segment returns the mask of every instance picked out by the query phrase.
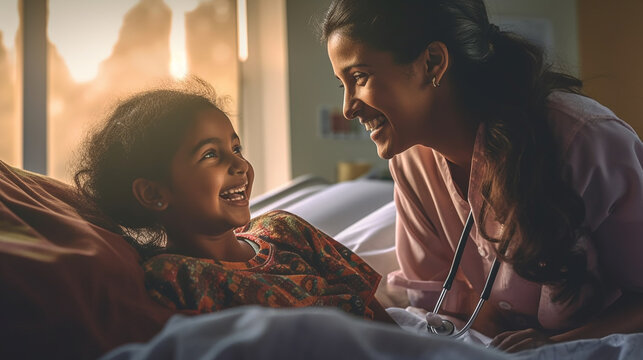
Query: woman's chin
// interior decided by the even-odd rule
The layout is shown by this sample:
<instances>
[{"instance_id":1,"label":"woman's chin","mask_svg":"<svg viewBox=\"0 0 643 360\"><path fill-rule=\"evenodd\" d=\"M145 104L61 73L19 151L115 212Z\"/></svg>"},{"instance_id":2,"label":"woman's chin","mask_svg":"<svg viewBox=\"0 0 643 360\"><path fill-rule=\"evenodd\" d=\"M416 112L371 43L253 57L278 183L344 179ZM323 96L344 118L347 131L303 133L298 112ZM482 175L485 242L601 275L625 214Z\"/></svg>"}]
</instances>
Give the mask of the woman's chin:
<instances>
[{"instance_id":1,"label":"woman's chin","mask_svg":"<svg viewBox=\"0 0 643 360\"><path fill-rule=\"evenodd\" d=\"M397 154L386 144L380 145L381 144L376 144L377 148L377 152L379 157L385 160L388 160Z\"/></svg>"}]
</instances>

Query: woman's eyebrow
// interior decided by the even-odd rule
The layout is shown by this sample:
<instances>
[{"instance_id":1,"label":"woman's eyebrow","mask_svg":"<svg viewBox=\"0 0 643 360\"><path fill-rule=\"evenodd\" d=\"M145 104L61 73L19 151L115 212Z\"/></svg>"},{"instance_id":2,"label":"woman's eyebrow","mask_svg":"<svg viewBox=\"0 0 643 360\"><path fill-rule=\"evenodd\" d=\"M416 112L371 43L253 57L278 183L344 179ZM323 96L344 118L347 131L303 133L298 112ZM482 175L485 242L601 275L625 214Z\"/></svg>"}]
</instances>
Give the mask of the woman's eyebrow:
<instances>
[{"instance_id":1,"label":"woman's eyebrow","mask_svg":"<svg viewBox=\"0 0 643 360\"><path fill-rule=\"evenodd\" d=\"M365 63L358 63L356 64L352 64L347 66L342 69L342 72L346 73L347 72L351 69L357 67L367 67L371 66Z\"/></svg>"}]
</instances>

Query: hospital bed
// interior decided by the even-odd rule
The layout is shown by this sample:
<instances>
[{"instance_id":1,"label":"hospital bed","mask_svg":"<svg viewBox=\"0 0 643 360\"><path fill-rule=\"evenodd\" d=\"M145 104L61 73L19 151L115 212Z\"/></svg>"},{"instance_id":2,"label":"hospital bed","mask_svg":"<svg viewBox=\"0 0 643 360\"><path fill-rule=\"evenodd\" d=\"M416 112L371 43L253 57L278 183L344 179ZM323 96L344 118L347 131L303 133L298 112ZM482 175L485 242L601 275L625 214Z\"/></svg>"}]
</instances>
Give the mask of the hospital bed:
<instances>
[{"instance_id":1,"label":"hospital bed","mask_svg":"<svg viewBox=\"0 0 643 360\"><path fill-rule=\"evenodd\" d=\"M0 161L0 320L0 359L35 358L95 359L103 355L105 360L120 359L380 359L540 359L573 357L577 359L638 359L643 352L643 334L615 335L601 339L563 343L512 355L451 339L432 337L422 331L422 325L402 329L358 319L334 309L307 308L301 309L271 309L249 306L198 316L187 316L156 303L146 293L139 255L121 236L111 231L84 208L70 186L50 178L11 167ZM380 273L386 274L399 268L394 251L395 213L392 182L378 177L367 177L336 184L309 175L252 200L251 209L253 216L277 208L293 212L315 225L360 255ZM405 298L389 292L391 304L400 304Z\"/></svg>"}]
</instances>

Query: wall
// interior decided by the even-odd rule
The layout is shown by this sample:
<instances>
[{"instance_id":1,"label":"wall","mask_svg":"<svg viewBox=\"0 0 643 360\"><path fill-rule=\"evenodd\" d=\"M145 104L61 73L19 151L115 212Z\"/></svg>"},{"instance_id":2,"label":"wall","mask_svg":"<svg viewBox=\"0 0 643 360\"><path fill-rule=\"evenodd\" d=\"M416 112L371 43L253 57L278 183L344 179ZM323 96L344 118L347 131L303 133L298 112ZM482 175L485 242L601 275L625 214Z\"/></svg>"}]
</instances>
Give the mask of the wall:
<instances>
[{"instance_id":1,"label":"wall","mask_svg":"<svg viewBox=\"0 0 643 360\"><path fill-rule=\"evenodd\" d=\"M330 4L330 0L287 0L288 51L290 100L290 119L292 158L292 177L304 174L312 173L334 181L336 177L336 165L338 161L369 161L380 167L386 167L386 162L377 156L376 148L370 139L346 140L323 139L319 135L317 118L321 106L335 106L341 109L342 103L342 89L338 88L339 83L333 74L332 68L327 56L325 44L320 44L316 29L316 21L321 19Z\"/></svg>"},{"instance_id":2,"label":"wall","mask_svg":"<svg viewBox=\"0 0 643 360\"><path fill-rule=\"evenodd\" d=\"M486 0L489 15L492 22L499 22L504 18L545 20L550 23L553 31L553 53L549 54L549 60L553 62L557 68L577 76L580 72L579 64L577 5L577 0Z\"/></svg>"},{"instance_id":3,"label":"wall","mask_svg":"<svg viewBox=\"0 0 643 360\"><path fill-rule=\"evenodd\" d=\"M643 132L643 23L640 18L643 13L643 1L637 0L604 1L598 0L581 0L579 4L579 30L582 76L585 83L585 90L587 94L609 107L622 119L628 122L638 133L640 137Z\"/></svg>"},{"instance_id":4,"label":"wall","mask_svg":"<svg viewBox=\"0 0 643 360\"><path fill-rule=\"evenodd\" d=\"M355 140L328 140L319 137L317 118L320 107L327 105L341 107L342 99L342 92L333 74L324 43L320 44L315 29L315 21L322 18L331 0L286 0L288 44L290 120L292 159L292 176L311 173L323 176L330 180L336 179L336 162L350 160L364 160L373 162L377 167L385 167L387 163L377 157L375 145L369 139ZM574 74L578 74L578 58L576 0L489 0L487 3L493 19L504 18L545 18L550 22L553 30L553 40L554 50L551 58L565 69Z\"/></svg>"},{"instance_id":5,"label":"wall","mask_svg":"<svg viewBox=\"0 0 643 360\"><path fill-rule=\"evenodd\" d=\"M288 107L288 75L286 21L286 13L285 0L248 0L248 37L249 53L248 60L241 65L241 88L243 92L240 117L242 118L240 133L245 155L253 165L256 174L253 195L255 196L282 185L291 179L290 152L290 135Z\"/></svg>"}]
</instances>

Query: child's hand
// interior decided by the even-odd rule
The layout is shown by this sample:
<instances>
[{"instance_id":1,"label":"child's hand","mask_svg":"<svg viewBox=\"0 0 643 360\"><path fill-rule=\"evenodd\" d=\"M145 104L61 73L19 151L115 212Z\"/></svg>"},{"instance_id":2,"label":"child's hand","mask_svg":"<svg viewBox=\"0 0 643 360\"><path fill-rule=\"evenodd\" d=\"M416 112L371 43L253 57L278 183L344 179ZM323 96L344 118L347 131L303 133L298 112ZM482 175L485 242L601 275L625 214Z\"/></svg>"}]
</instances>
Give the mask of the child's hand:
<instances>
[{"instance_id":1,"label":"child's hand","mask_svg":"<svg viewBox=\"0 0 643 360\"><path fill-rule=\"evenodd\" d=\"M550 338L548 334L540 330L532 329L526 329L524 330L503 332L494 338L489 345L490 347L494 347L500 350L511 352L516 352L527 349L536 348L548 344L554 343L554 341Z\"/></svg>"}]
</instances>

